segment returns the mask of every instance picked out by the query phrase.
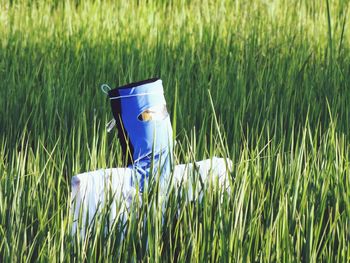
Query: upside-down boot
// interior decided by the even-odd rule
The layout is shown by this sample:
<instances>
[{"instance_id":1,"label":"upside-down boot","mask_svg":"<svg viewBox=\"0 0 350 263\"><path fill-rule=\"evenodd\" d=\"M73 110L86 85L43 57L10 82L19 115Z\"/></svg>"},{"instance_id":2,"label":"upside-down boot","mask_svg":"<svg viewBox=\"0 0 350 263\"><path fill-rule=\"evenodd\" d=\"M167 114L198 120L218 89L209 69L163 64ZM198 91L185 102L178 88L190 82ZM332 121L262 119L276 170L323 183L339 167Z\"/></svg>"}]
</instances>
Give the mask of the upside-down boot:
<instances>
[{"instance_id":1,"label":"upside-down boot","mask_svg":"<svg viewBox=\"0 0 350 263\"><path fill-rule=\"evenodd\" d=\"M130 183L133 185L138 185L140 192L143 192L145 186L149 181L150 174L155 175L159 175L159 182L162 187L166 186L169 182L169 175L171 170L173 141L172 134L172 129L169 115L167 111L162 82L158 77L121 86L108 91L108 95L111 103L113 115L117 126L119 139L122 147L123 155L128 166L134 170L136 180Z\"/></svg>"}]
</instances>

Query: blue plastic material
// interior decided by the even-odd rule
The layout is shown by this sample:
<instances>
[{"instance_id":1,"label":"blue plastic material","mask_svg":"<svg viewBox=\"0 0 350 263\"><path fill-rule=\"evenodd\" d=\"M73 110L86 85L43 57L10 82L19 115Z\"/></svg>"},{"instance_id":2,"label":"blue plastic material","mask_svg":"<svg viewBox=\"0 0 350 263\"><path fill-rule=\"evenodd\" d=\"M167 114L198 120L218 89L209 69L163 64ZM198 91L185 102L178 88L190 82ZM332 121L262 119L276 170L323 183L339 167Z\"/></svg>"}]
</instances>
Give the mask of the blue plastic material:
<instances>
[{"instance_id":1,"label":"blue plastic material","mask_svg":"<svg viewBox=\"0 0 350 263\"><path fill-rule=\"evenodd\" d=\"M115 89L118 91L109 94L111 100L120 100L119 110L118 114L120 118L116 118L117 122L122 122L122 128L124 135L128 137L128 141L132 154L132 163L128 166L134 169L136 176L138 182L132 182L132 184L138 183L140 191L142 192L146 181L148 181L150 173L155 175L160 174L160 182L163 183L168 176L170 171L172 156L172 129L169 115L166 110L166 102L163 93L162 81L158 78L151 81L137 82L142 84L135 86L131 84ZM150 170L153 166L153 171Z\"/></svg>"}]
</instances>

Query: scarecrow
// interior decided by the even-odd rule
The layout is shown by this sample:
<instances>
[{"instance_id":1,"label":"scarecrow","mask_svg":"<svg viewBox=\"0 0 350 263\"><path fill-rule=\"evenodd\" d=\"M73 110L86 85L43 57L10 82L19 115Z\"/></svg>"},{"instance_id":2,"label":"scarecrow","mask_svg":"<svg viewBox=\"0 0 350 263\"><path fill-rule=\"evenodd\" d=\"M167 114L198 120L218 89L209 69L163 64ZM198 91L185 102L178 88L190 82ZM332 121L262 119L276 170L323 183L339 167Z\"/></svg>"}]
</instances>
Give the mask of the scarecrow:
<instances>
[{"instance_id":1,"label":"scarecrow","mask_svg":"<svg viewBox=\"0 0 350 263\"><path fill-rule=\"evenodd\" d=\"M80 218L80 233L84 236L86 223L91 224L96 214L100 212L106 201L106 192L112 192L113 199L110 203L110 221L117 219L117 212L122 215L123 221L126 221L129 208L136 197L142 202L142 194L151 182L158 182L161 196L166 197L168 188L188 182L195 172L199 175L199 180L205 183L212 177L218 178L219 184L229 191L227 176L232 168L232 160L217 157L193 163L174 165L173 156L173 137L170 119L167 109L162 82L158 77L110 89L105 83L101 88L109 97L114 119L108 125L108 131L116 125L118 132L118 137L122 147L123 157L127 167L102 169L76 175L72 177L71 211L73 215L73 235L77 232ZM193 191L191 184L188 184L188 199L193 201L196 195ZM119 207L117 203L123 203Z\"/></svg>"}]
</instances>

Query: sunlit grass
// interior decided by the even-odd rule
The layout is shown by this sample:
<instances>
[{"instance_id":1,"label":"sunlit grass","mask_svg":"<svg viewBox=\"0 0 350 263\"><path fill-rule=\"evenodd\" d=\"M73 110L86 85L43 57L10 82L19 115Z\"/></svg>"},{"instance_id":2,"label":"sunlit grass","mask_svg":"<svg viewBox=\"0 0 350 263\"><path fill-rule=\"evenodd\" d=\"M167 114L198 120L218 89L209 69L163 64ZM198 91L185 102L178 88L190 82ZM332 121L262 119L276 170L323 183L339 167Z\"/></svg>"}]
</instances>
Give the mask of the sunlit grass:
<instances>
[{"instance_id":1,"label":"sunlit grass","mask_svg":"<svg viewBox=\"0 0 350 263\"><path fill-rule=\"evenodd\" d=\"M196 262L299 261L350 261L350 168L349 164L350 92L350 36L348 20L350 14L348 1L275 1L104 1L12 1L1 1L0 8L0 262L33 261L94 261L127 262L140 260L161 262L168 261ZM177 189L169 193L163 219L156 194L145 195L143 205L134 207L125 230L118 221L106 235L103 222L97 221L86 242L70 235L71 218L69 214L70 180L74 174L99 168L123 166L121 153L115 132L108 134L104 126L112 117L109 102L99 88L102 83L116 86L154 76L161 77L178 144L175 150L178 161L189 162L217 155L228 155L234 162L230 194L224 194L212 184L206 187L201 202L190 202L176 193L186 189Z\"/></svg>"}]
</instances>

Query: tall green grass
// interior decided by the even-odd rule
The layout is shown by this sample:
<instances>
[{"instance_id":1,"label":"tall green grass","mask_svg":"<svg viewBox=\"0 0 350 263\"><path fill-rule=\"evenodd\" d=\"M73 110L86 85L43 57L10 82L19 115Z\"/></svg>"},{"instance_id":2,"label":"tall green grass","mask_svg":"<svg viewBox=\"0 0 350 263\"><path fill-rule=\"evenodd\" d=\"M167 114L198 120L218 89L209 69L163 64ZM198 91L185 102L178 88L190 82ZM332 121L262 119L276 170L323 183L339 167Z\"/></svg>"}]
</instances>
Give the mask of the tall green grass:
<instances>
[{"instance_id":1,"label":"tall green grass","mask_svg":"<svg viewBox=\"0 0 350 263\"><path fill-rule=\"evenodd\" d=\"M349 0L306 1L287 0L254 1L51 1L0 1L0 262L53 261L178 261L213 262L282 261L339 261L350 261L350 167L349 163L350 93L350 63ZM74 174L99 168L123 166L120 148L115 132L107 135L104 125L112 117L108 100L98 88L103 82L115 86L159 75L162 79L177 140L176 156L181 163L227 153L235 163L231 178L231 193L222 195L221 190L210 184L204 191L202 202L191 202L171 191L166 202L166 216L162 219L156 194L150 193L140 208L136 206L131 213L123 242L120 234L123 228L117 221L112 231L105 236L103 224L96 224L87 242L70 236L70 179Z\"/></svg>"}]
</instances>

